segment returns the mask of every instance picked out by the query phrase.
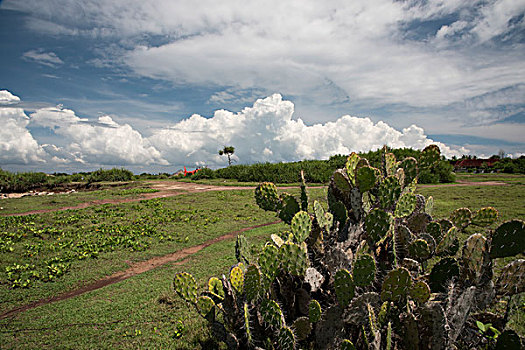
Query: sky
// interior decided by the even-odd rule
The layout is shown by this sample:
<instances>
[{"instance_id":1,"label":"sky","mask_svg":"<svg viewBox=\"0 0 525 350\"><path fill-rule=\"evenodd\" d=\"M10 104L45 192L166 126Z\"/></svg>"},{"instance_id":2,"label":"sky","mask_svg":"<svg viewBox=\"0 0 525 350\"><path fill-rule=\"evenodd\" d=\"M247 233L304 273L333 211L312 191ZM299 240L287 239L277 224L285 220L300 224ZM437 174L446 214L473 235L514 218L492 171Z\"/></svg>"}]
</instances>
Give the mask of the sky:
<instances>
[{"instance_id":1,"label":"sky","mask_svg":"<svg viewBox=\"0 0 525 350\"><path fill-rule=\"evenodd\" d=\"M15 171L75 172L118 166L140 173L174 172L184 167L226 167L228 159L217 152L225 146L235 146L235 164L325 159L332 155L372 150L383 146L421 148L436 142L446 157L468 154L486 157L503 151L514 158L525 153L525 0L443 0L263 1L93 0L0 0L0 168Z\"/></svg>"}]
</instances>

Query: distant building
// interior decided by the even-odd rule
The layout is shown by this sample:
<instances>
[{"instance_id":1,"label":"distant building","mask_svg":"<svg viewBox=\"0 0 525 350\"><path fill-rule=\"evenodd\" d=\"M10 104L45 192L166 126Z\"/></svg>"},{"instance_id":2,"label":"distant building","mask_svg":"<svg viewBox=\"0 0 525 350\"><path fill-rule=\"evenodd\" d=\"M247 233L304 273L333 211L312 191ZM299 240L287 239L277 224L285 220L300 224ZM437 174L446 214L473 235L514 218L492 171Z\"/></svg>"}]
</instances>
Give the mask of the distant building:
<instances>
[{"instance_id":1,"label":"distant building","mask_svg":"<svg viewBox=\"0 0 525 350\"><path fill-rule=\"evenodd\" d=\"M486 168L492 168L497 161L501 160L497 158L483 159L471 159L465 158L467 159L462 159L452 162L452 164L454 167L454 171L465 171L477 169L480 170Z\"/></svg>"}]
</instances>

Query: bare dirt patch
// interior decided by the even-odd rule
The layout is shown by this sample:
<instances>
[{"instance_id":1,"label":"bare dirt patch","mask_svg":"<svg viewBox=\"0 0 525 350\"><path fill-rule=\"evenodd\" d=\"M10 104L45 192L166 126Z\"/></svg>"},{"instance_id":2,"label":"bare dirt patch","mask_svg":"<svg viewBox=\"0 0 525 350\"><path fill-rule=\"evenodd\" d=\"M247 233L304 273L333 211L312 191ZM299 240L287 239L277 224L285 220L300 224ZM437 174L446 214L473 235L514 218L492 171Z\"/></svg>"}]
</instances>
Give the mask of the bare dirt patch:
<instances>
[{"instance_id":1,"label":"bare dirt patch","mask_svg":"<svg viewBox=\"0 0 525 350\"><path fill-rule=\"evenodd\" d=\"M166 255L154 258L141 262L133 264L126 270L117 272L111 275L87 285L81 288L49 298L39 300L29 304L8 311L0 315L0 319L11 317L28 310L44 305L67 299L114 284L119 282L169 263L174 263L174 265L180 265L184 264L190 259L192 255L213 244L236 237L240 233L257 228L276 224L282 222L280 220L254 226L231 232L222 236L211 239L201 244L183 249L179 251Z\"/></svg>"}]
</instances>

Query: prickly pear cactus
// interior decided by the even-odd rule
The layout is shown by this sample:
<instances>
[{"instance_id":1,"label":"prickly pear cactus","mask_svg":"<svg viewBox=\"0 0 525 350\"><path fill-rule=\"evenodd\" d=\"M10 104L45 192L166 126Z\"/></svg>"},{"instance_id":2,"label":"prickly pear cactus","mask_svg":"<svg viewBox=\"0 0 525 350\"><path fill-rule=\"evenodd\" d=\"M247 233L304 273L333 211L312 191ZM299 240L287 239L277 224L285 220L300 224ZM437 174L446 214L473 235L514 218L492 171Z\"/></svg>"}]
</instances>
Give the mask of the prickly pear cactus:
<instances>
[{"instance_id":1,"label":"prickly pear cactus","mask_svg":"<svg viewBox=\"0 0 525 350\"><path fill-rule=\"evenodd\" d=\"M238 237L235 253L238 261L223 278L210 278L206 291L199 295L194 277L186 273L176 273L173 283L174 291L208 321L212 335L232 349L424 349L474 348L486 341L475 326L475 320L503 299L525 292L525 259L508 262L495 277L493 266L502 266L501 262L493 259L514 257L525 251L525 223L520 220L511 220L496 227L499 213L490 206L473 212L467 208L456 209L447 219L432 217L433 200L415 193L419 170L434 167L440 160L439 148L432 145L423 150L419 159L407 158L400 162L385 148L380 169L372 168L367 161L354 153L349 156L344 168L334 172L328 187L328 207L317 201L309 207L306 188L303 180L299 200L287 193L279 194L272 183L262 183L255 191L256 201L262 209L275 211L282 220L290 225L289 232L274 232L258 253L248 248L247 239ZM520 342L518 334L505 331L506 337L498 339L496 348ZM502 333L505 329L506 315L497 315L494 325ZM473 229L480 230L466 238L465 233Z\"/></svg>"}]
</instances>

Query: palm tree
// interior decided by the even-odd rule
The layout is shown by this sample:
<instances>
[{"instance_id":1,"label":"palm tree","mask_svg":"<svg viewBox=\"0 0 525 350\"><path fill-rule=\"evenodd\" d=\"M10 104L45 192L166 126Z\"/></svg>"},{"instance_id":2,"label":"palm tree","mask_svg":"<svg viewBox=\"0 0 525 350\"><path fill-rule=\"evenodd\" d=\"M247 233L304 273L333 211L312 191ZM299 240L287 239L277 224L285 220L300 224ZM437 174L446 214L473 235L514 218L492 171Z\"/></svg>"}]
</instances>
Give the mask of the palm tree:
<instances>
[{"instance_id":1,"label":"palm tree","mask_svg":"<svg viewBox=\"0 0 525 350\"><path fill-rule=\"evenodd\" d=\"M232 146L226 146L221 150L219 150L218 154L222 156L222 155L226 154L228 158L228 163L230 167L231 163L231 155L233 155L235 148Z\"/></svg>"}]
</instances>

